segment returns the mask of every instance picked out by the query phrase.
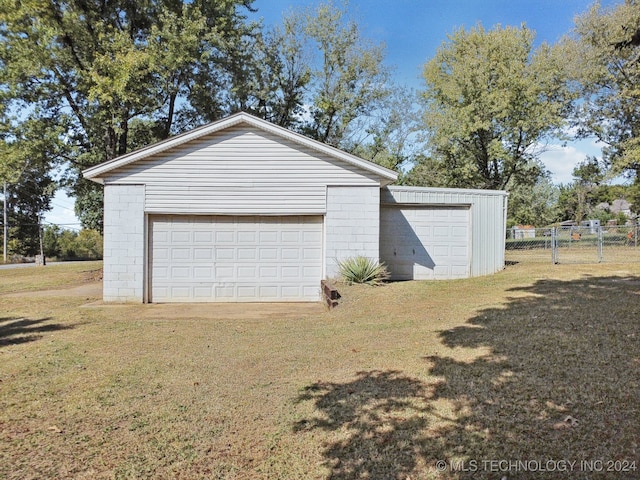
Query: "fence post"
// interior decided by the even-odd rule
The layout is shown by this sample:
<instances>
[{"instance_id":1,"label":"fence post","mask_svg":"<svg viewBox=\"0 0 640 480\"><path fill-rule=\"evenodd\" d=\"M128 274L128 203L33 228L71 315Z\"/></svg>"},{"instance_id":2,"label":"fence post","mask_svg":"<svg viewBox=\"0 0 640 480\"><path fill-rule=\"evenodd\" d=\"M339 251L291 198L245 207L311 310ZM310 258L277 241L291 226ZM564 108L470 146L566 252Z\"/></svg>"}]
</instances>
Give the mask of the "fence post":
<instances>
[{"instance_id":1,"label":"fence post","mask_svg":"<svg viewBox=\"0 0 640 480\"><path fill-rule=\"evenodd\" d=\"M599 226L598 228L597 226L597 245L598 259L598 263L602 263L604 259L603 257L604 235L603 227Z\"/></svg>"},{"instance_id":2,"label":"fence post","mask_svg":"<svg viewBox=\"0 0 640 480\"><path fill-rule=\"evenodd\" d=\"M558 238L557 227L552 227L551 232L551 237L552 263L554 264L558 264Z\"/></svg>"}]
</instances>

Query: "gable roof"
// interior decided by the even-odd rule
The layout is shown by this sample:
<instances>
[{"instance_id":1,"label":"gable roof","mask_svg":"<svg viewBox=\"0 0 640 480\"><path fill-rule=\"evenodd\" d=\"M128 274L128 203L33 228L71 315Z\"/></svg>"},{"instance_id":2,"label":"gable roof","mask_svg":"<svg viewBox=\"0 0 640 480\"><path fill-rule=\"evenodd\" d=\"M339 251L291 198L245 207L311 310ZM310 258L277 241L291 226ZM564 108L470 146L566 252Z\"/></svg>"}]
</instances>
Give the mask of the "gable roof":
<instances>
[{"instance_id":1,"label":"gable roof","mask_svg":"<svg viewBox=\"0 0 640 480\"><path fill-rule=\"evenodd\" d=\"M391 170L338 149L271 123L249 114L241 112L173 137L110 160L84 170L82 173L84 177L98 183L103 183L103 177L106 173L140 160L200 138L243 123L276 135L280 137L346 162L377 175L381 178L381 186L387 185L397 180L397 173Z\"/></svg>"}]
</instances>

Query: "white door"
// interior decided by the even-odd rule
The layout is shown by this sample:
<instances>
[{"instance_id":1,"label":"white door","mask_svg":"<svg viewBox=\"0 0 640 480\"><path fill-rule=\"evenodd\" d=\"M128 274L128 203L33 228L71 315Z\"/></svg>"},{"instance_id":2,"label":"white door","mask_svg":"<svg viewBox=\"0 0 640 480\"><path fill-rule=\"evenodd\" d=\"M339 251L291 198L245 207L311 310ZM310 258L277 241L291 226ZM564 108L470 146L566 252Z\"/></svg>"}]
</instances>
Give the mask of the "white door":
<instances>
[{"instance_id":1,"label":"white door","mask_svg":"<svg viewBox=\"0 0 640 480\"><path fill-rule=\"evenodd\" d=\"M150 302L314 301L319 300L320 283L322 276L322 238L323 218L319 216L205 216L155 215L149 219L150 257Z\"/></svg>"},{"instance_id":2,"label":"white door","mask_svg":"<svg viewBox=\"0 0 640 480\"><path fill-rule=\"evenodd\" d=\"M381 214L380 257L386 263L391 273L391 278L397 280L417 280L467 278L470 273L470 234L469 207L437 206L418 206L412 207L382 206Z\"/></svg>"}]
</instances>

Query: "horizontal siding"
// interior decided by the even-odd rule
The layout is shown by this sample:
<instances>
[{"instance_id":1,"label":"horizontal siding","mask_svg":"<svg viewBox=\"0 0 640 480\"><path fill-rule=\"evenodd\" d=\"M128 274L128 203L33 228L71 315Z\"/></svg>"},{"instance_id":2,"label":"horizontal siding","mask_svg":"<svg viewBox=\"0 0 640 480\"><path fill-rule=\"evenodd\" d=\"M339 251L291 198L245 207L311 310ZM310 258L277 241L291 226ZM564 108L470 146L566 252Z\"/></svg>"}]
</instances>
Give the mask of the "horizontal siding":
<instances>
[{"instance_id":1,"label":"horizontal siding","mask_svg":"<svg viewBox=\"0 0 640 480\"><path fill-rule=\"evenodd\" d=\"M381 203L388 205L409 205L413 204L436 205L452 205L471 206L471 239L472 243L471 260L471 276L477 276L491 274L504 268L505 228L505 211L507 203L507 193L502 191L453 189L421 187L389 187L381 190Z\"/></svg>"},{"instance_id":2,"label":"horizontal siding","mask_svg":"<svg viewBox=\"0 0 640 480\"><path fill-rule=\"evenodd\" d=\"M168 213L177 214L188 213L211 214L228 214L232 212L237 215L260 214L271 215L324 214L326 209L326 187L322 185L314 185L303 188L289 185L277 186L238 187L225 185L215 186L188 186L184 185L166 186L151 184L146 187L146 213Z\"/></svg>"},{"instance_id":3,"label":"horizontal siding","mask_svg":"<svg viewBox=\"0 0 640 480\"><path fill-rule=\"evenodd\" d=\"M326 212L326 186L334 185L349 186L378 186L381 179L371 172L256 128L244 126L236 126L131 164L111 172L105 176L105 184L146 184L145 211L153 213L205 213L228 214L266 213L275 214L320 214Z\"/></svg>"}]
</instances>

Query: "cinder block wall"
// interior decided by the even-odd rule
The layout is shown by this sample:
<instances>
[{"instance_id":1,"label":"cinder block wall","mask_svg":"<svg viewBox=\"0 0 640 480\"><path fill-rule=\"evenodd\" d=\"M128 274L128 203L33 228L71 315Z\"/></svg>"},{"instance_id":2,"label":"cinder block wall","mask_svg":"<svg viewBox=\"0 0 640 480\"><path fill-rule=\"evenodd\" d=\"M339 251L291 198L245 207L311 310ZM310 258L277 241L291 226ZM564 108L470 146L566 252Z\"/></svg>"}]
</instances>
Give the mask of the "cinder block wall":
<instances>
[{"instance_id":1,"label":"cinder block wall","mask_svg":"<svg viewBox=\"0 0 640 480\"><path fill-rule=\"evenodd\" d=\"M380 187L338 187L328 186L327 191L327 208L325 220L325 246L326 278L336 277L338 273L337 263L347 258L360 255L378 260L379 256Z\"/></svg>"},{"instance_id":2,"label":"cinder block wall","mask_svg":"<svg viewBox=\"0 0 640 480\"><path fill-rule=\"evenodd\" d=\"M123 302L142 303L144 299L144 269L145 247L144 218L144 185L105 185L104 192L104 253L103 298L105 302Z\"/></svg>"}]
</instances>

